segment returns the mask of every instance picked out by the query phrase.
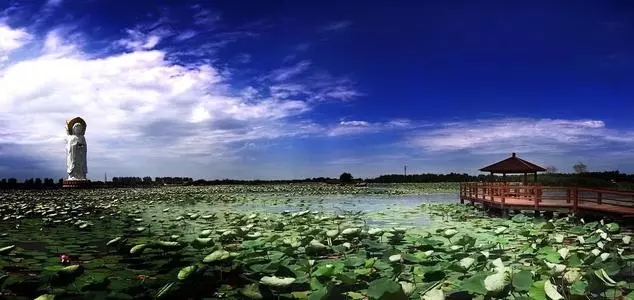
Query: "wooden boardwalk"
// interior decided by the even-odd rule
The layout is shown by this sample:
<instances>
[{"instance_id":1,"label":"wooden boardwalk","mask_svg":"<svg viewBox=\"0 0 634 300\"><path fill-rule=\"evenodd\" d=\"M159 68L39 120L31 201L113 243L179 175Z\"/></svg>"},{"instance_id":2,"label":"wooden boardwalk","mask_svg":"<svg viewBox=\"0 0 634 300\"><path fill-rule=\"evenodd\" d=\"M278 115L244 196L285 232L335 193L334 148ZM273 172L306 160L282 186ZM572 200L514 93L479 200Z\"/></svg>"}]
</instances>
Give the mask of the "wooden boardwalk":
<instances>
[{"instance_id":1,"label":"wooden boardwalk","mask_svg":"<svg viewBox=\"0 0 634 300\"><path fill-rule=\"evenodd\" d=\"M634 219L634 192L629 192L605 189L594 189L574 187L556 187L536 185L525 185L508 183L474 182L460 183L460 202L470 201L472 204L479 203L504 210L564 211L577 213L581 212L607 214Z\"/></svg>"}]
</instances>

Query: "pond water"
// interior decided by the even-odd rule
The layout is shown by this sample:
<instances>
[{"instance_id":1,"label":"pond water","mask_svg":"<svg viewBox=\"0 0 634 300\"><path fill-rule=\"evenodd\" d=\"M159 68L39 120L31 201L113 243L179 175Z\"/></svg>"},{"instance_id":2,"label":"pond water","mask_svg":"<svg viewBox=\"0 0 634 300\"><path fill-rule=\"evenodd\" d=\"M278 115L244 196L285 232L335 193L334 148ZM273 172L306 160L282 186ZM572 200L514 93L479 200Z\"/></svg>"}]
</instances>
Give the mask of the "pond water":
<instances>
[{"instance_id":1,"label":"pond water","mask_svg":"<svg viewBox=\"0 0 634 300\"><path fill-rule=\"evenodd\" d=\"M254 212L275 214L287 211L294 212L307 210L339 214L362 212L365 223L371 226L391 227L396 226L417 226L430 224L431 220L426 214L416 208L422 204L429 203L458 203L458 193L435 193L423 195L375 195L371 194L359 195L336 195L302 196L283 197L267 195L244 195L248 200L225 203L216 203L204 201L193 204L181 203L177 205L170 206L169 215L182 215L192 213L197 213L201 215L231 211L246 213ZM145 208L144 217L163 215L164 206L154 206Z\"/></svg>"},{"instance_id":2,"label":"pond water","mask_svg":"<svg viewBox=\"0 0 634 300\"><path fill-rule=\"evenodd\" d=\"M264 205L256 202L237 205L245 209L279 213L287 210L292 211L309 209L311 210L336 213L342 213L348 211L379 212L396 208L403 209L414 208L425 203L456 203L459 196L455 193L436 193L438 194L418 195L341 195L311 196L295 197L282 204L274 205L268 204Z\"/></svg>"}]
</instances>

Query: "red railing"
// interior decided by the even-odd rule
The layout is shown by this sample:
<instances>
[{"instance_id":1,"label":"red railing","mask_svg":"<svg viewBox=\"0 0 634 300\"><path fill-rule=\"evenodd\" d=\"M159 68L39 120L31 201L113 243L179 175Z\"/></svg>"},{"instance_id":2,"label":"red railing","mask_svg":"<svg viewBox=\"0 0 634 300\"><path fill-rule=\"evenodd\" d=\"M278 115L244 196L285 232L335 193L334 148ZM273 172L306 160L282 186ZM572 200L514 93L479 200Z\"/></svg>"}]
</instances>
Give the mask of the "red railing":
<instances>
[{"instance_id":1,"label":"red railing","mask_svg":"<svg viewBox=\"0 0 634 300\"><path fill-rule=\"evenodd\" d=\"M618 213L624 215L634 215L634 192L603 189L597 189L574 187L561 187L536 185L524 185L520 183L479 182L460 183L460 196L461 204L465 201L494 204L504 207L532 207L536 210L546 210L550 208L566 208L575 212L582 210L591 210Z\"/></svg>"}]
</instances>

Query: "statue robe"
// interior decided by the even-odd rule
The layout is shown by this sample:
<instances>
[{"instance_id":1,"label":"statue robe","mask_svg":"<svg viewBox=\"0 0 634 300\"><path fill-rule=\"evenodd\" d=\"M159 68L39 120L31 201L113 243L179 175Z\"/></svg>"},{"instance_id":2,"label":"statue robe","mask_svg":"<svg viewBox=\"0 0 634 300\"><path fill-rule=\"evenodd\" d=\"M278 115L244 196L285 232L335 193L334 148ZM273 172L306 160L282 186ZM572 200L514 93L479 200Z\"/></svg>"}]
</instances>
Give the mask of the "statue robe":
<instances>
[{"instance_id":1,"label":"statue robe","mask_svg":"<svg viewBox=\"0 0 634 300\"><path fill-rule=\"evenodd\" d=\"M69 176L69 179L73 179L80 180L86 179L87 169L87 148L86 141L84 136L70 135L67 138L66 150L67 152L67 172Z\"/></svg>"}]
</instances>

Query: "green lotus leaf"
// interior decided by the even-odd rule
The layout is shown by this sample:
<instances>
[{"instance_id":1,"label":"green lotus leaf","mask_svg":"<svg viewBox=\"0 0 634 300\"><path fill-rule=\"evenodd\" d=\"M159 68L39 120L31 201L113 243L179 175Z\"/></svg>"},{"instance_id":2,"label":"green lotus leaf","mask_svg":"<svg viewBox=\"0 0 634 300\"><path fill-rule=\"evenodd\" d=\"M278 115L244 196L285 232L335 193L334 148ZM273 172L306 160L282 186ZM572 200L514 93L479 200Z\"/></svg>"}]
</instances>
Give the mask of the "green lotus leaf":
<instances>
[{"instance_id":1,"label":"green lotus leaf","mask_svg":"<svg viewBox=\"0 0 634 300\"><path fill-rule=\"evenodd\" d=\"M198 267L194 265L193 265L182 268L179 272L178 271L177 278L180 280L184 280L190 276L190 275L196 271Z\"/></svg>"},{"instance_id":2,"label":"green lotus leaf","mask_svg":"<svg viewBox=\"0 0 634 300\"><path fill-rule=\"evenodd\" d=\"M505 272L500 272L487 276L484 280L484 286L487 291L497 293L497 292L501 292L510 282L508 274Z\"/></svg>"},{"instance_id":3,"label":"green lotus leaf","mask_svg":"<svg viewBox=\"0 0 634 300\"><path fill-rule=\"evenodd\" d=\"M277 287L284 287L290 285L296 281L296 279L295 278L287 277L265 276L260 279L260 283L268 286Z\"/></svg>"}]
</instances>

